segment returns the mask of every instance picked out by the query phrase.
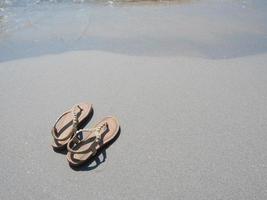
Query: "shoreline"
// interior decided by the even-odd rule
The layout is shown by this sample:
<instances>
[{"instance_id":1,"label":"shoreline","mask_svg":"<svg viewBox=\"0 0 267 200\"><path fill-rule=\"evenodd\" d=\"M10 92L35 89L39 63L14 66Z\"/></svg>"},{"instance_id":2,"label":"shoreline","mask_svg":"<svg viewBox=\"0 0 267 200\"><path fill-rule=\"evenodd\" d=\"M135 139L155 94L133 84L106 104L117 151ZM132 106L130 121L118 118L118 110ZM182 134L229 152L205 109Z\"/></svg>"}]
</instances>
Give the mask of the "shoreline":
<instances>
[{"instance_id":1,"label":"shoreline","mask_svg":"<svg viewBox=\"0 0 267 200\"><path fill-rule=\"evenodd\" d=\"M215 0L215 2L203 1L197 3L167 6L127 6L123 7L113 6L89 6L92 4L69 6L59 3L54 5L53 3L36 8L29 6L23 7L13 7L0 22L0 26L3 30L0 39L0 61L10 60L78 50L90 51L94 50L135 56L179 56L202 57L214 59L233 58L266 53L267 45L266 35L267 31L266 19L267 14L262 10L266 5L262 2L262 7L249 1L242 3Z\"/></svg>"}]
</instances>

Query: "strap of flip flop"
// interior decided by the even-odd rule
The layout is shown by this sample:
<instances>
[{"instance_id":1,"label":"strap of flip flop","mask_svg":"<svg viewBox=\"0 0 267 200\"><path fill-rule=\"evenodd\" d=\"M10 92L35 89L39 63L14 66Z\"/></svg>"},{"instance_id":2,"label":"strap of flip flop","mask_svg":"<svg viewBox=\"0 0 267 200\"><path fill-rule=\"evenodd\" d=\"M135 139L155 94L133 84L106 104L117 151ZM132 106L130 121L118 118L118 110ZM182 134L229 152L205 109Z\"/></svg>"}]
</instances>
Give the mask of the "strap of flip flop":
<instances>
[{"instance_id":1,"label":"strap of flip flop","mask_svg":"<svg viewBox=\"0 0 267 200\"><path fill-rule=\"evenodd\" d=\"M56 121L55 125L53 127L51 132L54 139L58 141L63 141L67 139L73 135L77 130L78 122L78 113L82 110L79 105L75 104L70 111L68 111L62 114ZM72 126L72 130L69 134L62 138L59 138L57 135L56 125L62 117L69 113L71 112L73 116ZM80 109L79 110L79 112L76 112L77 109L76 108Z\"/></svg>"},{"instance_id":2,"label":"strap of flip flop","mask_svg":"<svg viewBox=\"0 0 267 200\"><path fill-rule=\"evenodd\" d=\"M106 131L108 124L107 123L103 123L103 124L95 128L89 129L82 129L76 132L76 133L72 139L68 142L67 147L68 151L72 153L81 154L86 153L91 151L93 152L93 156L97 152L96 147L99 143L100 145L102 141L101 133L101 130L105 128ZM73 147L81 142L91 142L91 144L89 147L89 148L82 150L74 150ZM83 133L81 132L91 132L89 133L94 134L92 138L91 136L83 140L82 140L77 137L79 133Z\"/></svg>"}]
</instances>

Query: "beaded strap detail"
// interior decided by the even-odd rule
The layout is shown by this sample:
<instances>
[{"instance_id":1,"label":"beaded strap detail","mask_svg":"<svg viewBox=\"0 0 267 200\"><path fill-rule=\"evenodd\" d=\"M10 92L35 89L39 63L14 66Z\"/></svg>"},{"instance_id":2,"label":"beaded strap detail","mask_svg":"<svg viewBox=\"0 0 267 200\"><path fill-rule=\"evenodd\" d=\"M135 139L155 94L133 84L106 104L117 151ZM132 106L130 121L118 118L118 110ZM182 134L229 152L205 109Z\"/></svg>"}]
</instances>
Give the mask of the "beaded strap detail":
<instances>
[{"instance_id":1,"label":"beaded strap detail","mask_svg":"<svg viewBox=\"0 0 267 200\"><path fill-rule=\"evenodd\" d=\"M67 146L69 152L76 153L84 153L89 151L89 150L93 151L94 155L96 152L96 148L95 150L96 144L97 144L101 143L102 139L101 135L101 131L104 127L106 129L108 128L108 124L106 122L94 128L90 129L82 129L78 130L74 136L70 141ZM77 150L73 150L72 148L75 144L76 145L82 141L87 141L88 139L93 141L89 148L81 151ZM86 139L85 140L81 140L77 137L80 132L90 132L95 135L94 136Z\"/></svg>"},{"instance_id":2,"label":"beaded strap detail","mask_svg":"<svg viewBox=\"0 0 267 200\"><path fill-rule=\"evenodd\" d=\"M69 138L77 131L79 121L78 123L78 113L82 110L79 105L75 104L72 108L71 111L68 111L64 113L57 119L55 124L51 132L54 139L58 141L63 141ZM69 113L71 112L73 116L72 127L72 131L67 135L63 138L58 139L60 138L57 135L56 125L62 117ZM76 108L80 109L79 110L79 112L76 112Z\"/></svg>"}]
</instances>

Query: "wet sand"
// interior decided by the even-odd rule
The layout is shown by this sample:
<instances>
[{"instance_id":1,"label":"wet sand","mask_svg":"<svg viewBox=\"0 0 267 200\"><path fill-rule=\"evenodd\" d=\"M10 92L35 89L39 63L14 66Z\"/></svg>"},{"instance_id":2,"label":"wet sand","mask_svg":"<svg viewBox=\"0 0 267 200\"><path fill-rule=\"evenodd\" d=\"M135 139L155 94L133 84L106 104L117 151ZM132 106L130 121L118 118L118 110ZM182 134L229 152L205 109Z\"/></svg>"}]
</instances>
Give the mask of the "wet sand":
<instances>
[{"instance_id":1,"label":"wet sand","mask_svg":"<svg viewBox=\"0 0 267 200\"><path fill-rule=\"evenodd\" d=\"M202 57L212 59L220 59L241 57L266 53L267 45L267 4L265 0L230 1L212 0L204 0L202 1L177 1L171 2L165 1L152 4L147 2L144 6L142 2L122 3L109 3L113 1L105 1L98 3L85 3L81 4L65 3L48 3L44 1L39 4L27 6L15 6L6 8L0 23L3 27L0 33L0 62L11 60L79 50L95 50L126 55L166 57L171 56L183 56Z\"/></svg>"},{"instance_id":2,"label":"wet sand","mask_svg":"<svg viewBox=\"0 0 267 200\"><path fill-rule=\"evenodd\" d=\"M0 124L1 129L0 152L0 200L27 199L172 199L200 200L213 199L267 200L267 67L266 15L264 1L202 1L171 5L129 4L118 5L94 4L51 4L46 2L28 7L21 4L5 8L0 23ZM55 153L50 146L52 138L50 132L54 122L60 114L74 104L82 101L90 101L94 106L94 115L87 128L106 115L114 115L119 119L121 126L120 136L112 145L93 160L77 170L70 169L64 154Z\"/></svg>"}]
</instances>

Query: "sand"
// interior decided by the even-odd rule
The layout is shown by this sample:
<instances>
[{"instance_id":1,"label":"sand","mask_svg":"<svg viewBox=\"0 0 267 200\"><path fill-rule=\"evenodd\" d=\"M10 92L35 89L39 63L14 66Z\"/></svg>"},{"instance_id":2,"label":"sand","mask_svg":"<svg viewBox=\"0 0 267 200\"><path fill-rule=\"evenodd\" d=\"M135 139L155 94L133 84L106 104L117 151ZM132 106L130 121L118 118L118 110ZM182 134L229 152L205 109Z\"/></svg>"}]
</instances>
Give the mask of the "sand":
<instances>
[{"instance_id":1,"label":"sand","mask_svg":"<svg viewBox=\"0 0 267 200\"><path fill-rule=\"evenodd\" d=\"M263 200L267 198L267 87L267 54L262 54L231 59L213 60L189 57L165 57L131 56L100 51L74 51L65 53L0 62L0 121L1 127L0 154L0 199L120 199L222 199ZM117 115L121 125L121 135L99 158L76 171L69 167L64 154L55 153L50 146L51 140L50 130L58 115L79 101L89 101L93 103L95 112L92 121L86 126L89 127L105 115Z\"/></svg>"},{"instance_id":2,"label":"sand","mask_svg":"<svg viewBox=\"0 0 267 200\"><path fill-rule=\"evenodd\" d=\"M194 0L130 2L101 0L74 0L41 0L14 0L0 1L0 158L0 200L48 200L87 199L106 200L132 199L209 200L267 200L267 53L267 0ZM100 154L91 162L76 170L69 167L64 153L55 153L51 147L52 138L50 131L57 117L74 104L84 100L94 104L94 117L85 128L89 128L104 116L114 115L120 120L121 130L119 138L107 149Z\"/></svg>"}]
</instances>

